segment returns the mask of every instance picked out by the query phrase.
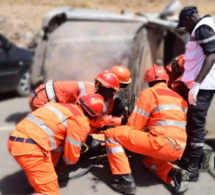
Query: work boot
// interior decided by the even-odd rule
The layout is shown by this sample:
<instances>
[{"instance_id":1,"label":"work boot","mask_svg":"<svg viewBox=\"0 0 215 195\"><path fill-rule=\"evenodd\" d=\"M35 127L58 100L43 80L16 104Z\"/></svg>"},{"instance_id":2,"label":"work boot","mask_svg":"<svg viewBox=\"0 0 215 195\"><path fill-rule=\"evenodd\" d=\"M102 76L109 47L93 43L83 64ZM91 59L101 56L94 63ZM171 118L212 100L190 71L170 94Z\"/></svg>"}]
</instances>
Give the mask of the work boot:
<instances>
[{"instance_id":1,"label":"work boot","mask_svg":"<svg viewBox=\"0 0 215 195\"><path fill-rule=\"evenodd\" d=\"M168 175L173 179L174 185L173 191L174 189L174 194L181 194L185 192L185 190L186 192L188 188L188 184L189 176L186 174L188 173L182 170L183 169L172 168Z\"/></svg>"},{"instance_id":2,"label":"work boot","mask_svg":"<svg viewBox=\"0 0 215 195\"><path fill-rule=\"evenodd\" d=\"M189 159L184 158L184 157L178 162L178 166L183 169L186 170L189 176L189 181L197 181L199 176L199 159L201 158L197 157L194 157L190 156Z\"/></svg>"},{"instance_id":3,"label":"work boot","mask_svg":"<svg viewBox=\"0 0 215 195\"><path fill-rule=\"evenodd\" d=\"M188 165L187 169L186 169L188 172L189 177L189 181L197 181L198 180L199 174L198 165L194 164L196 163L190 162Z\"/></svg>"},{"instance_id":4,"label":"work boot","mask_svg":"<svg viewBox=\"0 0 215 195\"><path fill-rule=\"evenodd\" d=\"M115 191L125 194L135 194L136 189L136 185L132 175L130 174L124 174L126 175L121 175L119 180L115 180L114 183L111 184L111 186Z\"/></svg>"},{"instance_id":5,"label":"work boot","mask_svg":"<svg viewBox=\"0 0 215 195\"><path fill-rule=\"evenodd\" d=\"M189 179L189 181L197 181L199 176L199 172L198 168L200 157L198 157L190 156L189 159L187 166L187 167L184 169L188 171Z\"/></svg>"},{"instance_id":6,"label":"work boot","mask_svg":"<svg viewBox=\"0 0 215 195\"><path fill-rule=\"evenodd\" d=\"M176 163L181 169L185 169L185 171L188 165L188 160L190 159L188 159L183 156L181 159L176 162Z\"/></svg>"},{"instance_id":7,"label":"work boot","mask_svg":"<svg viewBox=\"0 0 215 195\"><path fill-rule=\"evenodd\" d=\"M202 153L198 164L198 168L202 171L208 171L209 163L212 152L213 151L212 147L208 146L210 145L204 144Z\"/></svg>"}]
</instances>

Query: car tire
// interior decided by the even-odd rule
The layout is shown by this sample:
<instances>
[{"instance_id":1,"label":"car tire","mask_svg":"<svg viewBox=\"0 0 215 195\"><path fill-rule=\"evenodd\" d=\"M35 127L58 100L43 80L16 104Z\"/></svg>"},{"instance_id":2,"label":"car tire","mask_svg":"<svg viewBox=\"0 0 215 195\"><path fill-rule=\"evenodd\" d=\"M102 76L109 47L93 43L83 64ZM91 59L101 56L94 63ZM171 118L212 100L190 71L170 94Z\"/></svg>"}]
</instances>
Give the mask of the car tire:
<instances>
[{"instance_id":1,"label":"car tire","mask_svg":"<svg viewBox=\"0 0 215 195\"><path fill-rule=\"evenodd\" d=\"M17 91L18 95L23 96L28 96L31 90L31 88L30 79L31 75L29 71L26 71L20 78L17 88Z\"/></svg>"}]
</instances>

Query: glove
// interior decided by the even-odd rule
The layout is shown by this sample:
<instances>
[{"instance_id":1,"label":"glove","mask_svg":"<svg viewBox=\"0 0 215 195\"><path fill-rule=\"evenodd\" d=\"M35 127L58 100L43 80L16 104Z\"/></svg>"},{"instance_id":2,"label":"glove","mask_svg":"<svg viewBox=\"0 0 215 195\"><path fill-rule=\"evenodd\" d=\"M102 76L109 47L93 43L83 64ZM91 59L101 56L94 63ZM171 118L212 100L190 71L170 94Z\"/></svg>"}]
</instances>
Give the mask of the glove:
<instances>
[{"instance_id":1,"label":"glove","mask_svg":"<svg viewBox=\"0 0 215 195\"><path fill-rule=\"evenodd\" d=\"M89 147L89 150L94 151L99 151L101 148L101 143L103 143L99 140L95 139L93 139L92 135L88 135L86 142L86 143Z\"/></svg>"},{"instance_id":2,"label":"glove","mask_svg":"<svg viewBox=\"0 0 215 195\"><path fill-rule=\"evenodd\" d=\"M99 140L93 139L93 140L90 145L90 148L88 148L92 151L100 151L102 147L101 144L102 142Z\"/></svg>"},{"instance_id":3,"label":"glove","mask_svg":"<svg viewBox=\"0 0 215 195\"><path fill-rule=\"evenodd\" d=\"M199 91L200 85L199 83L195 82L194 82L193 86L189 91L188 96L188 100L190 105L194 105L195 106L197 102L197 95Z\"/></svg>"},{"instance_id":4,"label":"glove","mask_svg":"<svg viewBox=\"0 0 215 195\"><path fill-rule=\"evenodd\" d=\"M113 109L111 113L111 115L115 116L119 116L123 115L123 113L125 109L125 105L121 100L120 98L115 98L114 103Z\"/></svg>"},{"instance_id":5,"label":"glove","mask_svg":"<svg viewBox=\"0 0 215 195\"><path fill-rule=\"evenodd\" d=\"M127 117L123 117L121 120L121 125L126 125L128 120L128 118Z\"/></svg>"}]
</instances>

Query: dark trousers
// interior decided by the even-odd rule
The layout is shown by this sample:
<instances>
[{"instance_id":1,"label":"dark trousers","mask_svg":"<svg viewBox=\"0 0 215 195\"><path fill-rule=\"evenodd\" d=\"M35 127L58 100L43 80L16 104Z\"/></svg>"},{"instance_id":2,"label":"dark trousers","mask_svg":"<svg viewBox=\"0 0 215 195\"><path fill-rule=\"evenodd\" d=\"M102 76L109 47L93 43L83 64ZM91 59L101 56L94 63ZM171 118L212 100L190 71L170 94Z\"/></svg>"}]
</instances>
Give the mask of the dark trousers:
<instances>
[{"instance_id":1,"label":"dark trousers","mask_svg":"<svg viewBox=\"0 0 215 195\"><path fill-rule=\"evenodd\" d=\"M193 157L196 158L200 157L202 153L202 149L204 145L205 131L205 126L207 113L213 97L215 90L200 90L197 96L197 104L196 106L190 105L188 105L187 119L187 124L186 128L188 137L187 144L187 146L185 150L184 157L188 159Z\"/></svg>"}]
</instances>

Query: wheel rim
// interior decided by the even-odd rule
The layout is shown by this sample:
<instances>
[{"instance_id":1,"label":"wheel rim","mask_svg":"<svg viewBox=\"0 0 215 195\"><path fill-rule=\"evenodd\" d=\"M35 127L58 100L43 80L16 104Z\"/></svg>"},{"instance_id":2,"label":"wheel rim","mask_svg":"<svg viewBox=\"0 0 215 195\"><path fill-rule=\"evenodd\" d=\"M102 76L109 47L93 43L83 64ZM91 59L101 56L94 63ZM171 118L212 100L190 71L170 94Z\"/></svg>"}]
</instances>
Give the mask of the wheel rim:
<instances>
[{"instance_id":1,"label":"wheel rim","mask_svg":"<svg viewBox=\"0 0 215 195\"><path fill-rule=\"evenodd\" d=\"M24 94L29 94L30 92L30 74L31 73L27 72L23 74L20 80L18 87L19 91Z\"/></svg>"}]
</instances>

